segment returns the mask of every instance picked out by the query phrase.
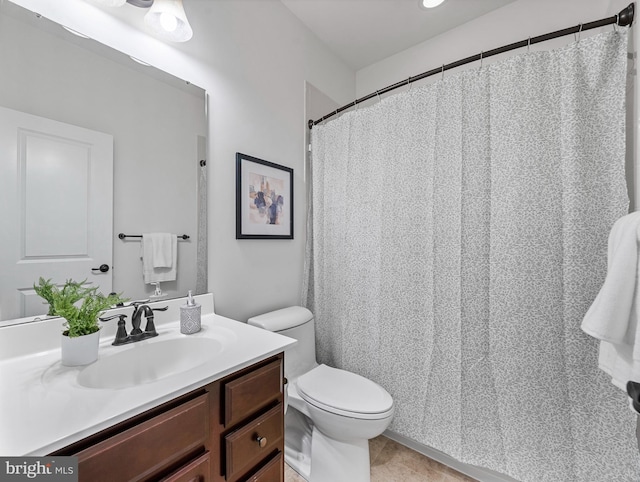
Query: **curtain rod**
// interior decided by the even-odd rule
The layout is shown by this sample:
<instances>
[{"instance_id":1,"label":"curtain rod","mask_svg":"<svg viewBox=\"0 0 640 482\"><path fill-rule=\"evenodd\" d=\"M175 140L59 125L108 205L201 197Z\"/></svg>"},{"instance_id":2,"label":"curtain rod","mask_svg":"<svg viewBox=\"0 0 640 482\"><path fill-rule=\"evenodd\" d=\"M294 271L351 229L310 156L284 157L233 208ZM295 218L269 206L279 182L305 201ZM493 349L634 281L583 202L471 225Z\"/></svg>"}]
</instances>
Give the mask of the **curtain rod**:
<instances>
[{"instance_id":1,"label":"curtain rod","mask_svg":"<svg viewBox=\"0 0 640 482\"><path fill-rule=\"evenodd\" d=\"M315 121L311 119L308 122L309 130L315 125L339 113L367 100L425 78L473 62L480 61L485 58L552 39L576 33L613 24L620 26L629 26L633 23L634 15L635 3L631 3L624 9L614 16L568 28L524 40L468 57L463 59L417 75L411 76L407 79L388 86L373 93L369 94L339 108Z\"/></svg>"}]
</instances>

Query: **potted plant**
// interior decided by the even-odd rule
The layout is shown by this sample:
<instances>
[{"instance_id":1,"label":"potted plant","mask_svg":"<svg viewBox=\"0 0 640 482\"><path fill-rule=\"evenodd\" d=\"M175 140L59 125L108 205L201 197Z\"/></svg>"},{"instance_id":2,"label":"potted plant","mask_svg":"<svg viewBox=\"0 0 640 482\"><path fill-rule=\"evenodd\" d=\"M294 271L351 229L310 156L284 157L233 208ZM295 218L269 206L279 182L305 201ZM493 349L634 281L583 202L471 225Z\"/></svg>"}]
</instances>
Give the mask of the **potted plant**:
<instances>
[{"instance_id":1,"label":"potted plant","mask_svg":"<svg viewBox=\"0 0 640 482\"><path fill-rule=\"evenodd\" d=\"M115 293L106 296L99 292L97 287L86 287L86 280L79 282L68 279L61 289L51 281L40 278L38 284L34 284L34 291L49 303L49 315L62 317L66 320L64 324L65 330L62 334L61 340L62 364L68 366L84 365L94 362L98 357L99 334L100 326L98 320L103 311L117 304L128 300Z\"/></svg>"}]
</instances>

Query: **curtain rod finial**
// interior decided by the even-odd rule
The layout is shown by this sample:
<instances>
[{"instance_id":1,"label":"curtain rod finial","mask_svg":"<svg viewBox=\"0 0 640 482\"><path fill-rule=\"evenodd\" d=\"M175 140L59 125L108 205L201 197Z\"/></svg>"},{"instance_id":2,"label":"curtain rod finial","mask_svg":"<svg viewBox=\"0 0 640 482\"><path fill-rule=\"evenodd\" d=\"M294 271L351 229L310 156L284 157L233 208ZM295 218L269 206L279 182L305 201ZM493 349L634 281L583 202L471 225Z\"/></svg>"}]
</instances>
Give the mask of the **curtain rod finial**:
<instances>
[{"instance_id":1,"label":"curtain rod finial","mask_svg":"<svg viewBox=\"0 0 640 482\"><path fill-rule=\"evenodd\" d=\"M635 3L631 3L624 9L618 14L618 20L617 24L620 26L630 26L633 22L634 19Z\"/></svg>"},{"instance_id":2,"label":"curtain rod finial","mask_svg":"<svg viewBox=\"0 0 640 482\"><path fill-rule=\"evenodd\" d=\"M308 128L311 129L312 129L314 125L314 122L311 118L308 122Z\"/></svg>"}]
</instances>

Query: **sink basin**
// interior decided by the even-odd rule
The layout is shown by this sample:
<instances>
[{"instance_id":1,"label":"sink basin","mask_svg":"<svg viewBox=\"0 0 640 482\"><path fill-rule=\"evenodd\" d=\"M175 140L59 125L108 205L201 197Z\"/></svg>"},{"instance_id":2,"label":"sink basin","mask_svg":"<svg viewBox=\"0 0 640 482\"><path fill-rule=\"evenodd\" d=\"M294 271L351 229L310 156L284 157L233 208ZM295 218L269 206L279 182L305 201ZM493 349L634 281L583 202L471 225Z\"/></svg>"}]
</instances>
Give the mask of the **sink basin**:
<instances>
[{"instance_id":1,"label":"sink basin","mask_svg":"<svg viewBox=\"0 0 640 482\"><path fill-rule=\"evenodd\" d=\"M82 370L79 374L77 380L80 385L88 388L115 389L126 388L157 381L170 376L182 373L208 362L216 355L223 351L223 343L215 339L205 338L176 338L170 340L148 343L134 344L123 351L100 359Z\"/></svg>"}]
</instances>

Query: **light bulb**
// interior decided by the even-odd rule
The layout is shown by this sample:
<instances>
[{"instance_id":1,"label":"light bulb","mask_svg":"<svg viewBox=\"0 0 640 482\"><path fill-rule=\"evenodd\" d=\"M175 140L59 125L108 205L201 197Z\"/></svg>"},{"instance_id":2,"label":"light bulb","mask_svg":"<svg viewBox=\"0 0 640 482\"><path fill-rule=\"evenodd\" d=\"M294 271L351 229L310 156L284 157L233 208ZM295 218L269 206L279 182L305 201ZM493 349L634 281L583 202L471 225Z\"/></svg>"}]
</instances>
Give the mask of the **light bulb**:
<instances>
[{"instance_id":1,"label":"light bulb","mask_svg":"<svg viewBox=\"0 0 640 482\"><path fill-rule=\"evenodd\" d=\"M442 3L443 3L444 0L422 0L422 5L426 8L432 8L436 7Z\"/></svg>"},{"instance_id":2,"label":"light bulb","mask_svg":"<svg viewBox=\"0 0 640 482\"><path fill-rule=\"evenodd\" d=\"M148 28L159 38L175 42L184 42L188 40L192 37L193 33L188 21L183 7L182 0L154 0L153 4L143 19Z\"/></svg>"},{"instance_id":3,"label":"light bulb","mask_svg":"<svg viewBox=\"0 0 640 482\"><path fill-rule=\"evenodd\" d=\"M170 13L164 12L160 16L160 24L165 31L169 32L173 32L177 28L178 22L177 18Z\"/></svg>"}]
</instances>

